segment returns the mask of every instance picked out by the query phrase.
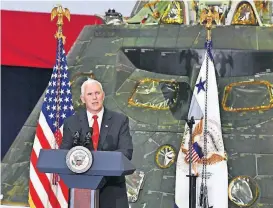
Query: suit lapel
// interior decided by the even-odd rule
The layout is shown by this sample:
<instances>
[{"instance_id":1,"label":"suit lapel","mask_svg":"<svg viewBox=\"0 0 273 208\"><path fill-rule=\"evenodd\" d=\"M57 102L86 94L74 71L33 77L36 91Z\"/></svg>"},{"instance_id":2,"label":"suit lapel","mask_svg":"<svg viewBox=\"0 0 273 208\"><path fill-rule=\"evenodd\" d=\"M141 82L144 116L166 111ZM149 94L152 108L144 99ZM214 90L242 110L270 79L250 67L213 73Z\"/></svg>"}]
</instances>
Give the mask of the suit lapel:
<instances>
[{"instance_id":1,"label":"suit lapel","mask_svg":"<svg viewBox=\"0 0 273 208\"><path fill-rule=\"evenodd\" d=\"M87 113L86 109L82 109L84 110L80 110L79 115L80 124L82 129L82 141L84 141L87 133L90 131L89 122L88 123ZM93 143L91 138L89 138L90 140L90 145L89 149L92 150L94 150Z\"/></svg>"},{"instance_id":2,"label":"suit lapel","mask_svg":"<svg viewBox=\"0 0 273 208\"><path fill-rule=\"evenodd\" d=\"M104 112L102 121L101 125L100 132L99 142L98 149L101 150L106 139L108 132L111 127L112 123L111 119L112 115L110 111L105 108L104 107Z\"/></svg>"}]
</instances>

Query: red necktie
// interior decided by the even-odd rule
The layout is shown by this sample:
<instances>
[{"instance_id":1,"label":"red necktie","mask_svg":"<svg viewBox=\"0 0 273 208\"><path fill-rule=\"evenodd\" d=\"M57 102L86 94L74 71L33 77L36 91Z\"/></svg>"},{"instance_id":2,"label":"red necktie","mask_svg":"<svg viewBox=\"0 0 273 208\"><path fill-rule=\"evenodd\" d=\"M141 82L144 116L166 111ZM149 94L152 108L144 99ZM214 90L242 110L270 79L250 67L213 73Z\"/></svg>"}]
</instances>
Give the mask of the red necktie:
<instances>
[{"instance_id":1,"label":"red necktie","mask_svg":"<svg viewBox=\"0 0 273 208\"><path fill-rule=\"evenodd\" d=\"M98 120L97 122L98 116L96 115L95 114L92 118L94 119L93 126L92 125L93 131L93 133L92 138L94 150L97 150L99 138L99 129Z\"/></svg>"},{"instance_id":2,"label":"red necktie","mask_svg":"<svg viewBox=\"0 0 273 208\"><path fill-rule=\"evenodd\" d=\"M78 208L89 208L91 203L91 190L85 189L75 189L74 192L74 202L73 207ZM94 119L93 126L92 125L93 131L92 139L94 150L97 150L99 138L99 129L98 120L97 122L98 116L96 115L95 114L92 118Z\"/></svg>"}]
</instances>

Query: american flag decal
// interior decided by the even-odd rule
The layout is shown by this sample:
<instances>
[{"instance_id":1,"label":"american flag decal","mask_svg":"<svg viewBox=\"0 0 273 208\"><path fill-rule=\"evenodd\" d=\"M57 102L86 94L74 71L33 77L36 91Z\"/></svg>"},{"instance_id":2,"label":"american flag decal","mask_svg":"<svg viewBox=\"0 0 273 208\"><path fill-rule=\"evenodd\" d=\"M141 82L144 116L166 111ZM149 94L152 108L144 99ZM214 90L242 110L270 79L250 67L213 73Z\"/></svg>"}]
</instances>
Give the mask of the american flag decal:
<instances>
[{"instance_id":1,"label":"american flag decal","mask_svg":"<svg viewBox=\"0 0 273 208\"><path fill-rule=\"evenodd\" d=\"M68 208L68 198L69 196L68 189L62 180L55 175L42 173L38 171L37 164L39 153L41 149L58 149L61 143L62 137L62 131L64 119L74 114L74 110L72 100L72 95L68 75L68 70L65 51L64 50L62 39L57 39L57 48L56 63L53 69L53 72L47 88L45 92L44 100L37 125L32 152L31 151L30 166L29 195L29 204L31 208Z\"/></svg>"},{"instance_id":2,"label":"american flag decal","mask_svg":"<svg viewBox=\"0 0 273 208\"><path fill-rule=\"evenodd\" d=\"M195 143L193 143L191 150L192 154L191 152L192 156L192 162L197 162L204 156L202 152L201 148L196 141ZM189 162L190 156L190 151L188 151L186 155L186 161Z\"/></svg>"}]
</instances>

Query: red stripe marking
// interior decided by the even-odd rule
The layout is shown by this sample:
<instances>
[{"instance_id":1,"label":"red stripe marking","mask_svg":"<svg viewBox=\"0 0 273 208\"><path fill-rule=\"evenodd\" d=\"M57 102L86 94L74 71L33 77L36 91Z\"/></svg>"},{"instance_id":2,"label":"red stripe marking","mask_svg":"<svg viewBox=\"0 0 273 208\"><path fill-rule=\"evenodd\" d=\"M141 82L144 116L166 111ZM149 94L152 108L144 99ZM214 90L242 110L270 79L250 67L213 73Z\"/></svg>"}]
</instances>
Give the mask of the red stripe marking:
<instances>
[{"instance_id":1,"label":"red stripe marking","mask_svg":"<svg viewBox=\"0 0 273 208\"><path fill-rule=\"evenodd\" d=\"M58 147L61 145L62 139L62 135L60 129L58 129L54 134Z\"/></svg>"},{"instance_id":2,"label":"red stripe marking","mask_svg":"<svg viewBox=\"0 0 273 208\"><path fill-rule=\"evenodd\" d=\"M45 149L51 149L51 147L48 140L50 138L46 138L43 132L43 130L39 123L37 125L36 133L37 137L39 140L42 148ZM51 138L54 139L56 138Z\"/></svg>"},{"instance_id":3,"label":"red stripe marking","mask_svg":"<svg viewBox=\"0 0 273 208\"><path fill-rule=\"evenodd\" d=\"M199 159L199 157L197 153L195 151L192 155L192 161L195 162ZM189 154L186 155L186 160L189 161Z\"/></svg>"},{"instance_id":4,"label":"red stripe marking","mask_svg":"<svg viewBox=\"0 0 273 208\"><path fill-rule=\"evenodd\" d=\"M64 197L67 202L69 199L69 190L67 186L65 184L62 179L60 179L59 184L62 191Z\"/></svg>"},{"instance_id":5,"label":"red stripe marking","mask_svg":"<svg viewBox=\"0 0 273 208\"><path fill-rule=\"evenodd\" d=\"M31 179L29 182L29 190L33 203L34 204L36 208L42 208L44 207L42 202L39 197L33 185Z\"/></svg>"},{"instance_id":6,"label":"red stripe marking","mask_svg":"<svg viewBox=\"0 0 273 208\"><path fill-rule=\"evenodd\" d=\"M50 181L49 180L46 175L47 174L41 173L39 172L36 167L37 167L37 163L38 159L34 150L33 150L31 154L31 162L37 175L43 186L45 190L48 195L49 200L52 207L53 208L59 208L61 207L59 201L58 201L56 196L51 187Z\"/></svg>"},{"instance_id":7,"label":"red stripe marking","mask_svg":"<svg viewBox=\"0 0 273 208\"><path fill-rule=\"evenodd\" d=\"M40 124L38 123L36 131L37 137L38 138L43 149L51 149L51 147L49 143L47 138L45 136L43 132L43 130ZM60 186L63 194L66 201L67 203L69 199L69 190L63 182L61 179L60 184ZM60 130L57 133L57 135L54 134L55 138L56 136L60 136L62 137ZM54 193L50 186L50 188L53 193L50 195L54 194L53 201L55 197L57 201L57 199ZM38 170L36 168L36 164L35 167L37 173ZM50 182L49 180L48 184L49 183L48 185L50 185ZM36 159L37 157L35 153ZM59 143L58 145L60 145ZM48 179L46 180L48 181ZM38 173L37 174L38 176Z\"/></svg>"},{"instance_id":8,"label":"red stripe marking","mask_svg":"<svg viewBox=\"0 0 273 208\"><path fill-rule=\"evenodd\" d=\"M198 160L198 156L194 156L196 157L193 157L193 161L196 162Z\"/></svg>"},{"instance_id":9,"label":"red stripe marking","mask_svg":"<svg viewBox=\"0 0 273 208\"><path fill-rule=\"evenodd\" d=\"M60 187L62 191L63 195L67 202L69 199L69 190L68 188L64 183L62 179L60 179L59 184ZM62 140L62 134L59 128L54 134L55 138L57 142L58 148L61 144Z\"/></svg>"}]
</instances>

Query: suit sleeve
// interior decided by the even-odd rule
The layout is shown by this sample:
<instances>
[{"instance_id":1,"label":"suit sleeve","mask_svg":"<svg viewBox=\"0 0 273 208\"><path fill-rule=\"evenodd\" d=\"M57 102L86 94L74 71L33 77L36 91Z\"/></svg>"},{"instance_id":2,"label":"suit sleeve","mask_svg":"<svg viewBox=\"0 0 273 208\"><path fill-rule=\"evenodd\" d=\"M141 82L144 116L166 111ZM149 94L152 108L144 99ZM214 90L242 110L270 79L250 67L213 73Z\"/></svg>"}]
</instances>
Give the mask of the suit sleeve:
<instances>
[{"instance_id":1,"label":"suit sleeve","mask_svg":"<svg viewBox=\"0 0 273 208\"><path fill-rule=\"evenodd\" d=\"M132 136L130 134L129 124L129 120L127 116L126 117L122 125L121 126L119 133L119 137L118 148L116 151L122 152L130 161L132 159L133 149Z\"/></svg>"},{"instance_id":2,"label":"suit sleeve","mask_svg":"<svg viewBox=\"0 0 273 208\"><path fill-rule=\"evenodd\" d=\"M64 121L63 131L63 135L62 142L60 146L60 149L71 149L73 145L73 138L71 130L70 131L69 126L67 122L68 121Z\"/></svg>"}]
</instances>

